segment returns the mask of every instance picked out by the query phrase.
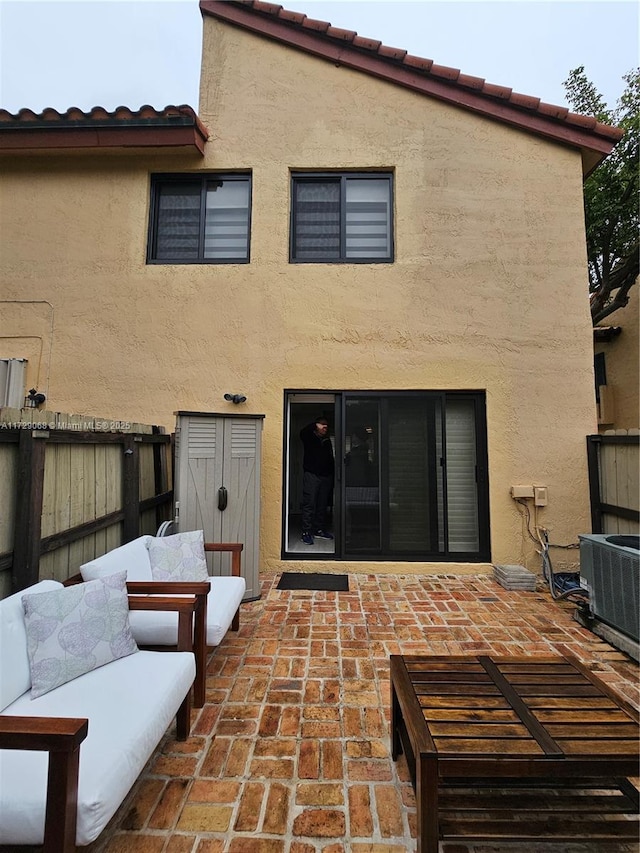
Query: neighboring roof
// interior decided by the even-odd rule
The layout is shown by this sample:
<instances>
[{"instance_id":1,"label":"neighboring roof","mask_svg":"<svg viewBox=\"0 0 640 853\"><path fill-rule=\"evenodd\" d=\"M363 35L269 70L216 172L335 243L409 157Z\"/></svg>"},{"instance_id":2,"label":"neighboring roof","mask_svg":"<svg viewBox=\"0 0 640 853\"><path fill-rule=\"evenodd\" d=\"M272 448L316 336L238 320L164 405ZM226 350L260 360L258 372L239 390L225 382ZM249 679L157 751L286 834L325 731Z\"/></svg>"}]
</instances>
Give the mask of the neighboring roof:
<instances>
[{"instance_id":1,"label":"neighboring roof","mask_svg":"<svg viewBox=\"0 0 640 853\"><path fill-rule=\"evenodd\" d=\"M596 326L593 328L594 342L609 342L620 335L622 332L622 328L618 326Z\"/></svg>"},{"instance_id":2,"label":"neighboring roof","mask_svg":"<svg viewBox=\"0 0 640 853\"><path fill-rule=\"evenodd\" d=\"M50 107L38 114L26 108L14 115L0 108L0 153L16 153L47 149L70 149L97 148L102 149L142 147L146 148L165 147L195 149L202 155L209 132L190 106L166 106L161 112L145 104L137 112L122 106L110 113L101 107L94 107L89 113L73 107L62 114Z\"/></svg>"},{"instance_id":3,"label":"neighboring roof","mask_svg":"<svg viewBox=\"0 0 640 853\"><path fill-rule=\"evenodd\" d=\"M599 122L594 118L570 112L567 108L544 103L538 98L513 92L510 88L487 83L484 79L463 74L459 69L434 64L432 60L410 55L404 50L387 46L377 40L360 36L354 31L334 27L328 22L311 19L304 14L287 10L279 5L258 0L200 0L201 12L254 33L335 63L357 70L553 140L582 149L583 169L586 175L608 154L623 135L623 130Z\"/></svg>"}]
</instances>

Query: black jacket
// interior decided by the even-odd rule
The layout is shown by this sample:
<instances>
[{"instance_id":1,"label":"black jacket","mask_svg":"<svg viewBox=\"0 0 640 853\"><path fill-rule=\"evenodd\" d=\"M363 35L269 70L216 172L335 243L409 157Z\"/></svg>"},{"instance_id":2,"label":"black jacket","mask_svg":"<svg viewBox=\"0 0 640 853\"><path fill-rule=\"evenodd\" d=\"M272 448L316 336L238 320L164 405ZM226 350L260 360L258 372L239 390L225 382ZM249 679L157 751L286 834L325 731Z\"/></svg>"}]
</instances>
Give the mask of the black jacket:
<instances>
[{"instance_id":1,"label":"black jacket","mask_svg":"<svg viewBox=\"0 0 640 853\"><path fill-rule=\"evenodd\" d=\"M320 437L315 434L315 421L302 429L300 435L304 448L303 469L318 476L333 476L334 470L334 461L332 444L329 437Z\"/></svg>"}]
</instances>

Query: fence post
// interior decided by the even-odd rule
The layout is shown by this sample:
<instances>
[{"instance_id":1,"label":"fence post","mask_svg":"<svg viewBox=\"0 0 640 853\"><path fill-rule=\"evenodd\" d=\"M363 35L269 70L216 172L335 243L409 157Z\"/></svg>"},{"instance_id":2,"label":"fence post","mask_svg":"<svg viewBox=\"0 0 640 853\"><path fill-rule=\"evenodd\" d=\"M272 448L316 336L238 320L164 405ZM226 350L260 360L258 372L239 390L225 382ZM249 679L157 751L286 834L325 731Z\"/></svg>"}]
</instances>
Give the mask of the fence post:
<instances>
[{"instance_id":1,"label":"fence post","mask_svg":"<svg viewBox=\"0 0 640 853\"><path fill-rule=\"evenodd\" d=\"M123 444L123 510L124 514L123 529L123 544L133 540L139 536L140 522L140 459L139 454L140 444L136 442L134 436L125 436Z\"/></svg>"},{"instance_id":2,"label":"fence post","mask_svg":"<svg viewBox=\"0 0 640 853\"><path fill-rule=\"evenodd\" d=\"M601 437L598 435L589 435L587 438L587 456L590 500L592 533L597 534L602 533L602 521L601 498L599 461L599 451L601 444Z\"/></svg>"},{"instance_id":3,"label":"fence post","mask_svg":"<svg viewBox=\"0 0 640 853\"><path fill-rule=\"evenodd\" d=\"M156 443L153 446L154 486L156 495L163 493L168 489L168 481L166 461L167 461L167 445ZM165 506L156 506L156 528L160 527L161 523L171 517L171 512L167 513ZM164 427L153 426L153 434L165 434Z\"/></svg>"},{"instance_id":4,"label":"fence post","mask_svg":"<svg viewBox=\"0 0 640 853\"><path fill-rule=\"evenodd\" d=\"M39 570L45 457L46 440L50 434L23 428L20 432L18 449L17 490L13 560L11 579L11 591L17 592L39 582Z\"/></svg>"}]
</instances>

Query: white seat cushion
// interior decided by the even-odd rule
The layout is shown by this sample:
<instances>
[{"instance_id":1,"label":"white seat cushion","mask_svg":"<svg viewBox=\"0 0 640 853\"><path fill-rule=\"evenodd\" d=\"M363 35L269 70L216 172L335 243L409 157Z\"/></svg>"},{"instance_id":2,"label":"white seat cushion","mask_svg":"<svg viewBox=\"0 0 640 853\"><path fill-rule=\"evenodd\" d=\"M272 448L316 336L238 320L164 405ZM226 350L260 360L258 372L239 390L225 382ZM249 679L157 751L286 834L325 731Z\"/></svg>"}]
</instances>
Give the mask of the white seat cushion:
<instances>
[{"instance_id":1,"label":"white seat cushion","mask_svg":"<svg viewBox=\"0 0 640 853\"><path fill-rule=\"evenodd\" d=\"M152 576L147 545L153 537L145 535L116 548L99 557L80 566L80 570L83 580L87 581L125 570L127 571L127 581L152 581Z\"/></svg>"},{"instance_id":2,"label":"white seat cushion","mask_svg":"<svg viewBox=\"0 0 640 853\"><path fill-rule=\"evenodd\" d=\"M80 762L76 845L86 845L95 840L111 818L136 780L176 714L195 677L195 660L191 652L141 652L115 661L65 684L34 700L26 693L7 707L2 715L85 717L89 719L88 735L80 749ZM48 756L45 752L0 750L0 844L41 844L43 840Z\"/></svg>"},{"instance_id":3,"label":"white seat cushion","mask_svg":"<svg viewBox=\"0 0 640 853\"><path fill-rule=\"evenodd\" d=\"M211 588L207 598L207 622L206 641L208 646L217 646L225 636L236 612L242 601L246 588L246 579L232 576L216 576L210 579ZM130 623L133 636L138 645L175 645L177 641L178 616L175 612L139 611L130 611Z\"/></svg>"}]
</instances>

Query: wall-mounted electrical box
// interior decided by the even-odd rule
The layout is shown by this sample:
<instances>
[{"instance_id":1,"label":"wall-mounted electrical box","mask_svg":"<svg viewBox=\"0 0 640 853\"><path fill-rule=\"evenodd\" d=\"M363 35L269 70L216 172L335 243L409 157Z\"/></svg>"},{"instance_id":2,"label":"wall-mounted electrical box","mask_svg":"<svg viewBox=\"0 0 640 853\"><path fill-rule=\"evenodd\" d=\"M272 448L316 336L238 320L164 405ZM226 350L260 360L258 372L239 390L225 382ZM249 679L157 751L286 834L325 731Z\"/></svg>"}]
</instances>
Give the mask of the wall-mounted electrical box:
<instances>
[{"instance_id":1,"label":"wall-mounted electrical box","mask_svg":"<svg viewBox=\"0 0 640 853\"><path fill-rule=\"evenodd\" d=\"M534 505L539 507L547 505L548 501L548 490L546 486L533 486L534 496Z\"/></svg>"},{"instance_id":2,"label":"wall-mounted electrical box","mask_svg":"<svg viewBox=\"0 0 640 853\"><path fill-rule=\"evenodd\" d=\"M534 498L534 490L533 486L525 485L512 485L510 491L511 497L515 499L530 498Z\"/></svg>"}]
</instances>

